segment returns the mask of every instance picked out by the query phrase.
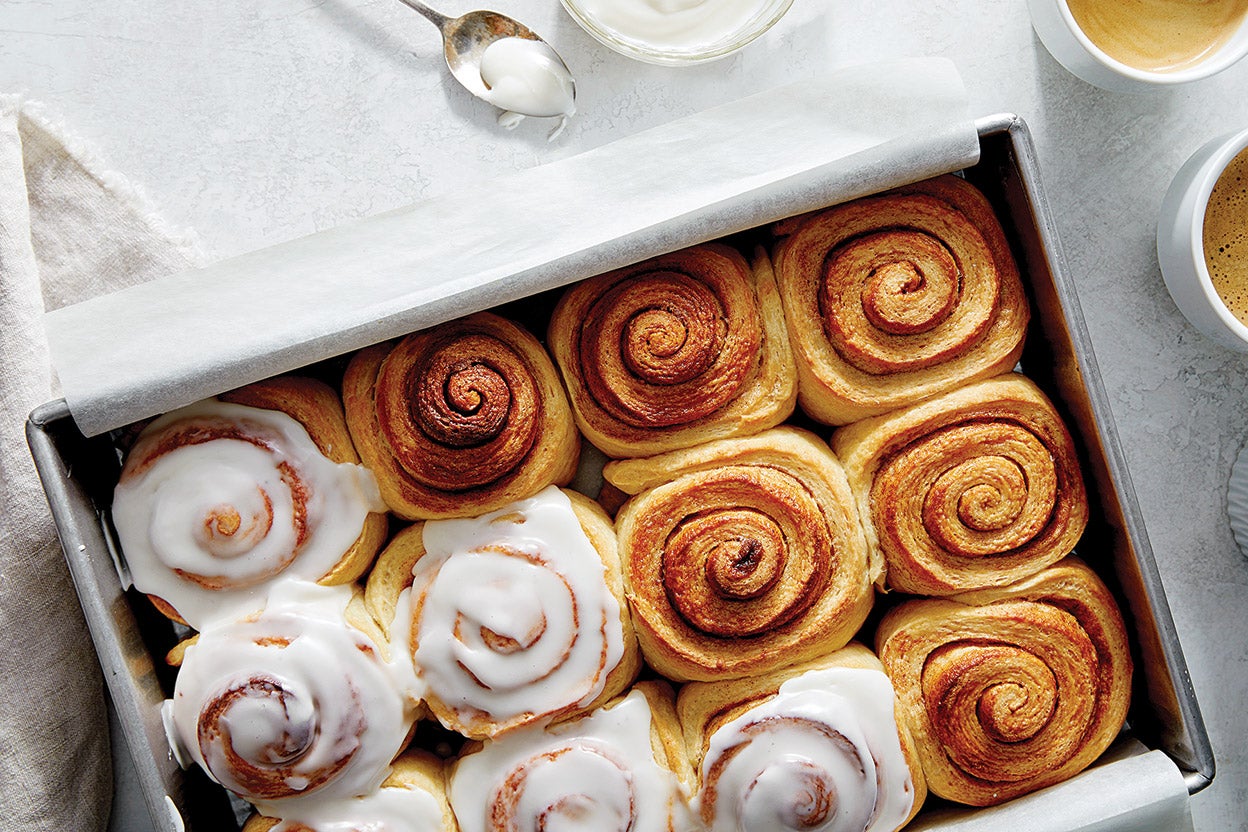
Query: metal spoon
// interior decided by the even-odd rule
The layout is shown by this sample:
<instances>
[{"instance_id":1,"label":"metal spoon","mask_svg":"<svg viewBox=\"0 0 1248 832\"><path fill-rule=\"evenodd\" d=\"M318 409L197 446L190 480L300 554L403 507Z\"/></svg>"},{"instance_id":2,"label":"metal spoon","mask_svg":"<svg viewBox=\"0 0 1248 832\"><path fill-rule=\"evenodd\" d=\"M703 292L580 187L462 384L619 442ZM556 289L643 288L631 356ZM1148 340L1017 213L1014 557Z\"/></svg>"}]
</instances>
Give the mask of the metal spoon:
<instances>
[{"instance_id":1,"label":"metal spoon","mask_svg":"<svg viewBox=\"0 0 1248 832\"><path fill-rule=\"evenodd\" d=\"M528 39L543 44L567 71L566 63L543 39L518 21L496 12L481 10L469 12L457 18L451 18L436 11L420 0L399 0L422 15L439 28L444 41L444 52L447 65L452 74L465 88L478 97L489 101L489 90L481 75L481 57L487 47L497 40L511 37ZM575 97L575 84L571 94Z\"/></svg>"}]
</instances>

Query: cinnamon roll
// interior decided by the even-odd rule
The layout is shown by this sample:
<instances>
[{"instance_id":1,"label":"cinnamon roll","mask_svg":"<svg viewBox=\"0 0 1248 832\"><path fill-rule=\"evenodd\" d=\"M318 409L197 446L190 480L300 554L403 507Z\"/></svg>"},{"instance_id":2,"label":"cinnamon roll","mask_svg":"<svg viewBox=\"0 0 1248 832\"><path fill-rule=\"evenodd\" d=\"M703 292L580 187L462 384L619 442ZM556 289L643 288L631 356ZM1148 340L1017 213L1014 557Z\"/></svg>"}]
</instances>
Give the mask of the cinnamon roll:
<instances>
[{"instance_id":1,"label":"cinnamon roll","mask_svg":"<svg viewBox=\"0 0 1248 832\"><path fill-rule=\"evenodd\" d=\"M147 424L127 453L110 512L134 587L151 596L163 613L199 629L209 617L262 607L265 590L276 580L292 577L327 584L350 583L368 569L384 538L388 526L374 477L359 462L347 431L339 398L326 384L306 378L278 378L168 413Z\"/></svg>"},{"instance_id":2,"label":"cinnamon roll","mask_svg":"<svg viewBox=\"0 0 1248 832\"><path fill-rule=\"evenodd\" d=\"M396 343L378 345L356 353L345 372L343 395L348 424L364 462L377 476L383 499L395 514L408 520L475 516L529 496L552 484L567 484L576 469L580 442L557 371L536 339L520 327L491 313L480 313L407 336Z\"/></svg>"},{"instance_id":3,"label":"cinnamon roll","mask_svg":"<svg viewBox=\"0 0 1248 832\"><path fill-rule=\"evenodd\" d=\"M608 482L633 496L619 511L617 523L628 595L643 653L651 666L672 680L712 680L763 673L843 646L862 625L872 604L872 573L882 567L870 564L857 508L842 466L824 443L805 431L782 426L755 436L718 441L649 458L611 462L603 471Z\"/></svg>"},{"instance_id":4,"label":"cinnamon roll","mask_svg":"<svg viewBox=\"0 0 1248 832\"><path fill-rule=\"evenodd\" d=\"M1007 587L965 593L942 599L906 601L883 618L876 635L877 650L898 692L900 706L912 729L931 792L952 801L977 806L993 805L1071 777L1089 765L1109 746L1123 725L1128 710L1132 664L1123 620L1107 588L1086 564L1071 558Z\"/></svg>"},{"instance_id":5,"label":"cinnamon roll","mask_svg":"<svg viewBox=\"0 0 1248 832\"><path fill-rule=\"evenodd\" d=\"M785 224L774 256L777 279L797 361L800 405L812 417L829 425L845 424L926 398L968 381L1009 371L1020 356L1030 314L1018 272L1003 232L986 198L970 184L954 176L943 176L814 213Z\"/></svg>"},{"instance_id":6,"label":"cinnamon roll","mask_svg":"<svg viewBox=\"0 0 1248 832\"><path fill-rule=\"evenodd\" d=\"M626 688L640 668L640 658L623 594L615 536L605 512L582 495L549 487L535 496L474 519L429 521L402 530L379 558L367 584L365 598L371 612L394 641L405 641L427 690L427 706L444 726L472 738L494 737L526 725L544 723L595 707Z\"/></svg>"},{"instance_id":7,"label":"cinnamon roll","mask_svg":"<svg viewBox=\"0 0 1248 832\"><path fill-rule=\"evenodd\" d=\"M386 779L392 761L406 743L418 709L420 687L408 661L385 661L377 643L349 623L352 589L289 581L274 587L264 611L240 619L211 622L184 651L172 698L164 703L163 713L172 751L183 765L197 764L215 781L273 818L315 811L331 802L371 794Z\"/></svg>"},{"instance_id":8,"label":"cinnamon roll","mask_svg":"<svg viewBox=\"0 0 1248 832\"><path fill-rule=\"evenodd\" d=\"M793 410L796 399L795 369L769 259L760 249L752 267L740 253L724 244L710 243L671 253L583 281L567 291L556 306L547 337L565 379L579 427L590 442L614 458L647 455L721 438L752 433L780 424Z\"/></svg>"},{"instance_id":9,"label":"cinnamon roll","mask_svg":"<svg viewBox=\"0 0 1248 832\"><path fill-rule=\"evenodd\" d=\"M908 728L897 707L893 688L878 659L862 645L854 644L810 663L761 677L713 683L691 683L680 690L677 707L701 782L693 806L710 832L774 832L778 830L823 830L841 832L893 832L912 820L926 797L926 787Z\"/></svg>"},{"instance_id":10,"label":"cinnamon roll","mask_svg":"<svg viewBox=\"0 0 1248 832\"><path fill-rule=\"evenodd\" d=\"M394 761L389 774L376 792L327 804L313 812L297 812L282 819L253 815L244 826L242 832L344 832L358 830L370 832L458 832L458 826L445 794L444 764L442 760L427 752L410 749Z\"/></svg>"},{"instance_id":11,"label":"cinnamon roll","mask_svg":"<svg viewBox=\"0 0 1248 832\"><path fill-rule=\"evenodd\" d=\"M640 683L633 691L587 716L545 727L528 728L485 743L460 757L453 767L449 784L450 799L463 832L500 832L547 829L593 832L692 832L696 827L679 772L690 778L692 773L676 719L671 689L663 683Z\"/></svg>"},{"instance_id":12,"label":"cinnamon roll","mask_svg":"<svg viewBox=\"0 0 1248 832\"><path fill-rule=\"evenodd\" d=\"M971 384L919 405L844 427L833 436L833 447L843 462L863 510L868 542L886 561L886 586L907 592L934 595L1008 584L1052 564L1071 552L1085 529L1089 513L1086 491L1072 437L1049 401L1033 383L1021 375L1009 374Z\"/></svg>"}]
</instances>

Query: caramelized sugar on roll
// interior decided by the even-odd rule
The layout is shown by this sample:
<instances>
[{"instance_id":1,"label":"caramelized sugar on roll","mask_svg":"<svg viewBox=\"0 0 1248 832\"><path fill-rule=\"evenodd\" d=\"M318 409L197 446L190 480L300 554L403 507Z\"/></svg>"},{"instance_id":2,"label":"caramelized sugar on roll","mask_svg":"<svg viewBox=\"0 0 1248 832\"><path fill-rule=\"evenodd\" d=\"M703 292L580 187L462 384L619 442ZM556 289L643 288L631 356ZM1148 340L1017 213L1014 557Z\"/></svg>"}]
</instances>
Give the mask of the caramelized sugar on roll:
<instances>
[{"instance_id":1,"label":"caramelized sugar on roll","mask_svg":"<svg viewBox=\"0 0 1248 832\"><path fill-rule=\"evenodd\" d=\"M366 463L377 475L383 497L394 513L409 520L477 515L528 496L553 483L565 484L575 471L580 443L557 372L539 343L522 328L493 314L481 313L408 336L398 342L365 349L352 358L343 382L348 425Z\"/></svg>"},{"instance_id":2,"label":"caramelized sugar on roll","mask_svg":"<svg viewBox=\"0 0 1248 832\"><path fill-rule=\"evenodd\" d=\"M1107 588L1085 564L1071 558L1008 587L965 593L948 598L907 601L886 615L877 632L876 644L913 730L928 783L934 794L974 806L992 805L1064 780L1084 769L1107 748L1123 725L1128 708L1132 665L1123 621Z\"/></svg>"},{"instance_id":3,"label":"caramelized sugar on roll","mask_svg":"<svg viewBox=\"0 0 1248 832\"><path fill-rule=\"evenodd\" d=\"M777 428L752 437L724 440L655 457L609 463L603 476L615 486L634 495L616 517L626 582L643 653L654 668L675 680L730 678L771 670L844 645L865 619L872 602L871 571L857 508L841 465L824 444L810 434L793 428Z\"/></svg>"},{"instance_id":4,"label":"caramelized sugar on roll","mask_svg":"<svg viewBox=\"0 0 1248 832\"><path fill-rule=\"evenodd\" d=\"M236 605L259 606L265 587L277 578L292 577L337 584L354 580L371 562L385 529L374 477L356 462L335 395L323 384L288 380L277 383L286 395L286 404L315 428L318 420L338 420L340 462L326 455L302 423L281 410L210 400L163 415L148 425L128 453L113 499L112 517L135 587L156 598L163 611L196 627ZM319 406L329 414L306 414Z\"/></svg>"},{"instance_id":5,"label":"caramelized sugar on roll","mask_svg":"<svg viewBox=\"0 0 1248 832\"><path fill-rule=\"evenodd\" d=\"M555 310L549 332L551 348L567 382L578 423L589 440L611 456L639 456L772 427L792 413L796 392L793 362L769 260L760 252L753 267L735 250L721 244L706 244L668 254L584 281L566 292Z\"/></svg>"},{"instance_id":6,"label":"caramelized sugar on roll","mask_svg":"<svg viewBox=\"0 0 1248 832\"><path fill-rule=\"evenodd\" d=\"M265 611L240 620L212 622L185 651L171 700L164 704L171 745L180 758L197 763L218 783L273 816L326 801L367 794L378 787L405 741L415 715L418 686L411 671L382 661L379 646L343 618L352 591L346 587L328 588L290 582L276 588Z\"/></svg>"},{"instance_id":7,"label":"caramelized sugar on roll","mask_svg":"<svg viewBox=\"0 0 1248 832\"><path fill-rule=\"evenodd\" d=\"M925 790L907 728L897 720L894 691L878 660L861 645L852 645L818 661L759 678L735 680L727 683L693 683L682 689L677 707L699 761L700 787L694 805L710 832L772 832L776 830L826 830L830 832L893 832L908 823L924 800Z\"/></svg>"},{"instance_id":8,"label":"caramelized sugar on roll","mask_svg":"<svg viewBox=\"0 0 1248 832\"><path fill-rule=\"evenodd\" d=\"M974 383L919 405L842 428L833 438L833 447L845 464L852 486L864 506L868 543L879 548L886 563L886 585L907 592L936 595L1010 583L1054 563L1072 551L1088 520L1087 495L1072 438L1051 403L1033 383L1016 373Z\"/></svg>"},{"instance_id":9,"label":"caramelized sugar on roll","mask_svg":"<svg viewBox=\"0 0 1248 832\"><path fill-rule=\"evenodd\" d=\"M485 743L481 749L462 756L453 767L449 788L452 804L464 832L554 829L591 832L665 832L694 828L681 784L654 738L658 717L651 708L665 707L674 728L675 718L670 699L665 705L654 698L661 694L636 690L588 716L547 727L525 729Z\"/></svg>"},{"instance_id":10,"label":"caramelized sugar on roll","mask_svg":"<svg viewBox=\"0 0 1248 832\"><path fill-rule=\"evenodd\" d=\"M1002 230L985 198L971 184L947 175L788 221L779 228L788 234L775 251L776 273L797 359L800 403L809 415L830 425L845 424L926 398L970 380L1007 371L1018 361L1029 316L1021 282Z\"/></svg>"},{"instance_id":11,"label":"caramelized sugar on roll","mask_svg":"<svg viewBox=\"0 0 1248 832\"><path fill-rule=\"evenodd\" d=\"M428 705L443 725L473 738L492 737L532 723L543 723L587 708L629 685L640 663L623 595L614 536L606 515L586 498L553 488L478 518L426 522L403 531L381 556L369 581L367 595L373 614L393 632L408 628L417 669L428 686ZM406 604L401 597L408 584L411 588Z\"/></svg>"}]
</instances>

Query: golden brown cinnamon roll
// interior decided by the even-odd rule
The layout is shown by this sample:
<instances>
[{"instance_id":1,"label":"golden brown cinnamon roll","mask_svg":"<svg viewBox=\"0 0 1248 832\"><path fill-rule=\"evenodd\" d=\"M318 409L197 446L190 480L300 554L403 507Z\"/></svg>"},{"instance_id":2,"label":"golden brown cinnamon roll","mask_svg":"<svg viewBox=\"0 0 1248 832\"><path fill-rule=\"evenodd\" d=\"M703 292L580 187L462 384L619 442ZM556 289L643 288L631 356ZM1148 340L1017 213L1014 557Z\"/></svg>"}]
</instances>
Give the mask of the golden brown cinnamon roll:
<instances>
[{"instance_id":1,"label":"golden brown cinnamon roll","mask_svg":"<svg viewBox=\"0 0 1248 832\"><path fill-rule=\"evenodd\" d=\"M583 281L563 295L554 313L547 338L565 379L579 427L592 443L612 457L635 457L698 444L714 439L753 433L777 425L792 412L796 398L795 370L770 262L760 250L752 267L736 249L713 243L678 251Z\"/></svg>"},{"instance_id":2,"label":"golden brown cinnamon roll","mask_svg":"<svg viewBox=\"0 0 1248 832\"><path fill-rule=\"evenodd\" d=\"M926 398L970 380L1007 372L1020 356L1029 313L1018 272L1000 226L987 201L973 186L954 176L943 176L814 213L783 225L786 235L774 253L776 275L797 361L800 405L815 419L831 425L845 424Z\"/></svg>"},{"instance_id":3,"label":"golden brown cinnamon roll","mask_svg":"<svg viewBox=\"0 0 1248 832\"><path fill-rule=\"evenodd\" d=\"M779 830L824 830L845 832L893 832L912 820L926 797L926 787L909 731L881 662L863 645L854 644L808 663L763 676L712 683L690 683L680 690L677 707L699 776L699 788L694 805L710 832L775 832Z\"/></svg>"},{"instance_id":4,"label":"golden brown cinnamon roll","mask_svg":"<svg viewBox=\"0 0 1248 832\"><path fill-rule=\"evenodd\" d=\"M353 582L370 566L388 527L374 477L358 463L337 394L325 384L308 378L283 377L262 382L166 414L147 425L128 452L113 499L112 514L127 566L136 587L151 596L163 613L199 628L210 617L237 606L248 611L262 606L265 589L275 580L293 577L329 585Z\"/></svg>"},{"instance_id":5,"label":"golden brown cinnamon roll","mask_svg":"<svg viewBox=\"0 0 1248 832\"><path fill-rule=\"evenodd\" d=\"M495 737L526 725L542 724L596 707L628 686L640 667L640 657L624 597L615 535L603 510L584 496L550 487L536 495L477 518L425 522L402 530L381 554L366 587L366 604L393 641L406 642L427 689L426 704L444 726L473 738Z\"/></svg>"},{"instance_id":6,"label":"golden brown cinnamon roll","mask_svg":"<svg viewBox=\"0 0 1248 832\"><path fill-rule=\"evenodd\" d=\"M453 766L449 786L451 801L464 832L552 829L592 832L686 832L694 828L686 791L693 775L676 718L670 686L656 682L646 682L589 715L541 728L530 728L470 747Z\"/></svg>"},{"instance_id":7,"label":"golden brown cinnamon roll","mask_svg":"<svg viewBox=\"0 0 1248 832\"><path fill-rule=\"evenodd\" d=\"M1082 534L1088 519L1087 495L1071 435L1047 398L1033 383L1021 375L1009 374L971 384L910 408L860 422L837 431L832 440L862 506L868 544L884 556L886 586L911 593L937 595L1011 583L1069 555Z\"/></svg>"},{"instance_id":8,"label":"golden brown cinnamon roll","mask_svg":"<svg viewBox=\"0 0 1248 832\"><path fill-rule=\"evenodd\" d=\"M520 327L491 313L480 313L407 336L396 343L379 345L357 352L346 370L343 395L348 424L362 458L377 476L383 498L394 513L408 520L474 516L528 496L551 484L567 484L576 468L580 441L556 370L538 341Z\"/></svg>"},{"instance_id":9,"label":"golden brown cinnamon roll","mask_svg":"<svg viewBox=\"0 0 1248 832\"><path fill-rule=\"evenodd\" d=\"M603 476L619 489L635 495L616 516L625 577L642 651L651 666L673 680L730 678L770 671L843 646L863 623L872 603L872 574L856 504L840 463L821 440L796 428L777 428L755 436L725 440L649 458L608 463Z\"/></svg>"},{"instance_id":10,"label":"golden brown cinnamon roll","mask_svg":"<svg viewBox=\"0 0 1248 832\"><path fill-rule=\"evenodd\" d=\"M877 630L876 647L897 692L914 736L931 792L951 800L977 806L993 805L1071 777L1093 762L1109 745L1123 726L1129 702L1132 663L1123 620L1107 588L1087 566L1073 557L1008 587L964 593L946 598L908 601L887 614Z\"/></svg>"}]
</instances>

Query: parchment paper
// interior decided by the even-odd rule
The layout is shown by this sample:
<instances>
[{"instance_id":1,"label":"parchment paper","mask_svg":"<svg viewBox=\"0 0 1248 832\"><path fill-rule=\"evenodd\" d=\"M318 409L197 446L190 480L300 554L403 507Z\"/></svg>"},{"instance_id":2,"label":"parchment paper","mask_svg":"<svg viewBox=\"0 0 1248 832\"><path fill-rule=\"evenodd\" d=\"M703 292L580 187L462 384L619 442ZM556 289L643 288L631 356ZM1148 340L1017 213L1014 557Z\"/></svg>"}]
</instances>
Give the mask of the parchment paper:
<instances>
[{"instance_id":1,"label":"parchment paper","mask_svg":"<svg viewBox=\"0 0 1248 832\"><path fill-rule=\"evenodd\" d=\"M645 258L808 210L971 165L979 158L978 140L957 69L945 59L911 59L848 68L686 117L559 161L438 196L396 211L54 311L46 319L52 356L75 420L86 435L93 435L241 385Z\"/></svg>"}]
</instances>

